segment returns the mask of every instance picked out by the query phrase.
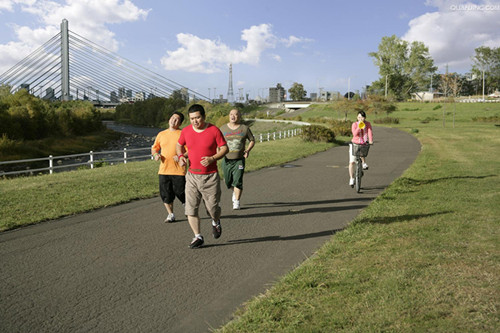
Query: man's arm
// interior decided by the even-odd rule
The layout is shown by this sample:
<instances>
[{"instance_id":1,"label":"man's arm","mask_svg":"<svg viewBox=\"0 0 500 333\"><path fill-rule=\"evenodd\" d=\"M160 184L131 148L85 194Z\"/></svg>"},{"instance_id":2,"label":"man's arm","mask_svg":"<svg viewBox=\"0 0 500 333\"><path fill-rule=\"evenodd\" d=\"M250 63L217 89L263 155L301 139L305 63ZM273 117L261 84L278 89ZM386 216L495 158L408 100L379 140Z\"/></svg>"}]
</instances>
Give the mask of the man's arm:
<instances>
[{"instance_id":1,"label":"man's arm","mask_svg":"<svg viewBox=\"0 0 500 333\"><path fill-rule=\"evenodd\" d=\"M178 162L180 166L182 166L186 165L186 159L184 155L184 146L183 146L178 143L176 143L176 152L177 162Z\"/></svg>"},{"instance_id":2,"label":"man's arm","mask_svg":"<svg viewBox=\"0 0 500 333\"><path fill-rule=\"evenodd\" d=\"M244 152L244 158L248 158L249 154L249 153L253 148L255 144L255 141L250 141L250 142L247 148Z\"/></svg>"},{"instance_id":3,"label":"man's arm","mask_svg":"<svg viewBox=\"0 0 500 333\"><path fill-rule=\"evenodd\" d=\"M223 157L227 154L229 150L227 144L217 148L217 152L215 155L202 157L201 162L202 165L206 167L207 166L215 162Z\"/></svg>"}]
</instances>

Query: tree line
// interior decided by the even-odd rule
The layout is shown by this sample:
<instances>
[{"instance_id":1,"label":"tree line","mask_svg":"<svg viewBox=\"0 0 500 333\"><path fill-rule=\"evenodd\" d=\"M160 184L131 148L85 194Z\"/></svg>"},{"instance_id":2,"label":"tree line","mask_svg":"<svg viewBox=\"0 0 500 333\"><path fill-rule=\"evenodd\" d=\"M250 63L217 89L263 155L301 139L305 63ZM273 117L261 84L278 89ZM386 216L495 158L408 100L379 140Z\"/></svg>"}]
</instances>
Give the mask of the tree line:
<instances>
[{"instance_id":1,"label":"tree line","mask_svg":"<svg viewBox=\"0 0 500 333\"><path fill-rule=\"evenodd\" d=\"M426 45L420 41L409 42L401 39L394 35L383 37L376 52L370 52L369 56L373 58L374 63L379 69L380 78L366 88L367 95L377 95L400 101L410 98L412 93L426 91L436 91L447 97L479 95L483 93L490 94L500 89L500 47L494 48L482 46L475 49L475 53L471 60L471 69L469 73L461 74L454 72L437 73L437 69ZM298 101L306 99L306 92L302 84L295 82L288 91L290 100Z\"/></svg>"},{"instance_id":2,"label":"tree line","mask_svg":"<svg viewBox=\"0 0 500 333\"><path fill-rule=\"evenodd\" d=\"M398 100L404 100L410 97L412 92L425 91L438 91L445 96L455 97L460 96L481 95L483 84L482 79L484 75L485 93L489 94L500 89L500 47L494 48L482 46L475 49L475 53L471 60L471 71L465 74L451 73L447 70L443 73L437 73L437 69L427 47L423 42L415 41L410 43L393 35L389 37L383 37L378 47L378 51L369 53L379 70L380 79L372 83L368 90L371 94L387 95Z\"/></svg>"},{"instance_id":3,"label":"tree line","mask_svg":"<svg viewBox=\"0 0 500 333\"><path fill-rule=\"evenodd\" d=\"M89 102L83 101L52 102L44 100L29 94L27 90L21 89L14 93L10 93L11 87L7 85L0 85L0 132L2 136L12 140L36 140L51 137L65 137L82 135L97 131L103 130L100 112Z\"/></svg>"}]
</instances>

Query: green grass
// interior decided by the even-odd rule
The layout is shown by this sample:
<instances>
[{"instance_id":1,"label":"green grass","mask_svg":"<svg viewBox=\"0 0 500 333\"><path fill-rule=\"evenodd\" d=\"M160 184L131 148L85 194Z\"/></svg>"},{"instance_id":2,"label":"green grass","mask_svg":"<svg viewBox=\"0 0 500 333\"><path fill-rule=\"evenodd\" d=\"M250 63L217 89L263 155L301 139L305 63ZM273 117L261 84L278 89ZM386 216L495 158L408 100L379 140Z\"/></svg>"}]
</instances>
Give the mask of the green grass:
<instances>
[{"instance_id":1,"label":"green grass","mask_svg":"<svg viewBox=\"0 0 500 333\"><path fill-rule=\"evenodd\" d=\"M344 230L338 233L311 258L283 278L264 294L250 301L234 315L236 319L217 331L225 332L498 332L500 328L498 309L500 302L500 220L499 175L500 129L491 123L471 122L472 116L498 113L500 106L477 104L457 107L455 129L451 125L451 115L447 115L444 129L442 120L423 124L418 120L443 111L432 110L433 104L410 104L411 108L423 107L416 111L398 111L393 114L402 120L398 127L408 131L418 126L418 137L424 147L415 163Z\"/></svg>"},{"instance_id":2,"label":"green grass","mask_svg":"<svg viewBox=\"0 0 500 333\"><path fill-rule=\"evenodd\" d=\"M153 161L145 161L109 166L92 170L80 170L33 177L23 177L0 180L0 196L2 200L0 207L0 232L22 226L77 213L126 202L137 199L152 197L158 194L158 163ZM277 165L325 150L333 146L333 144L319 144L303 142L299 137L268 142L257 143L247 163L247 170L251 171L273 165Z\"/></svg>"}]
</instances>

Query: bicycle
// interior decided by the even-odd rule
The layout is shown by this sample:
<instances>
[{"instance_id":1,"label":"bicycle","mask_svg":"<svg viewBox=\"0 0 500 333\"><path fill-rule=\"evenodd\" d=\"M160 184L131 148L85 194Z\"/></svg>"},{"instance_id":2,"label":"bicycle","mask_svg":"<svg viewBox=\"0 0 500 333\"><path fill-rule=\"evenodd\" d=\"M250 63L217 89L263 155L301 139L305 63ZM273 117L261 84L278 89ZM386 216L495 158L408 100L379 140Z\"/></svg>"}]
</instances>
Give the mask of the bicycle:
<instances>
[{"instance_id":1,"label":"bicycle","mask_svg":"<svg viewBox=\"0 0 500 333\"><path fill-rule=\"evenodd\" d=\"M355 161L354 178L354 183L355 184L350 187L355 187L358 194L361 190L361 178L363 177L364 173L362 167L362 161L361 157L365 157L369 154L368 153L370 146L370 144L365 144L361 145L353 143L351 143L352 145L352 155L356 157Z\"/></svg>"}]
</instances>

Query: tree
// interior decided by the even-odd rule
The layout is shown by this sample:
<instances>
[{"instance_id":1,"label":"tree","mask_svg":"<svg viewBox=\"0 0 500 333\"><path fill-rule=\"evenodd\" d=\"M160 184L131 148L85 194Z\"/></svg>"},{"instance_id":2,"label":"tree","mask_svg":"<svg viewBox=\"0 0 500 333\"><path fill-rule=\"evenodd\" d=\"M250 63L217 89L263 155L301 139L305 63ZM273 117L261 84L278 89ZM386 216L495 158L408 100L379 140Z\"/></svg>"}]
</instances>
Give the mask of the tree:
<instances>
[{"instance_id":1,"label":"tree","mask_svg":"<svg viewBox=\"0 0 500 333\"><path fill-rule=\"evenodd\" d=\"M303 85L296 82L294 82L292 86L288 91L292 100L295 101L303 100L307 93L304 89Z\"/></svg>"},{"instance_id":2,"label":"tree","mask_svg":"<svg viewBox=\"0 0 500 333\"><path fill-rule=\"evenodd\" d=\"M482 87L483 74L485 81L485 93L487 93L500 89L500 47L496 48L482 46L475 49L475 54L472 58L473 63L472 68L472 72L479 81L481 81L479 85Z\"/></svg>"},{"instance_id":3,"label":"tree","mask_svg":"<svg viewBox=\"0 0 500 333\"><path fill-rule=\"evenodd\" d=\"M434 73L437 69L434 65L433 60L429 54L428 48L421 42L415 41L411 43L400 39L394 35L390 37L383 37L378 47L378 51L369 53L370 56L374 58L374 63L379 69L379 75L382 77L371 85L375 87L387 87L388 92L395 95L396 98L400 100L408 98L411 92L428 87L430 79L430 74Z\"/></svg>"},{"instance_id":4,"label":"tree","mask_svg":"<svg viewBox=\"0 0 500 333\"><path fill-rule=\"evenodd\" d=\"M447 73L440 76L440 81L438 86L440 91L442 92L445 97L457 97L460 95L462 87L462 81L457 73Z\"/></svg>"}]
</instances>

